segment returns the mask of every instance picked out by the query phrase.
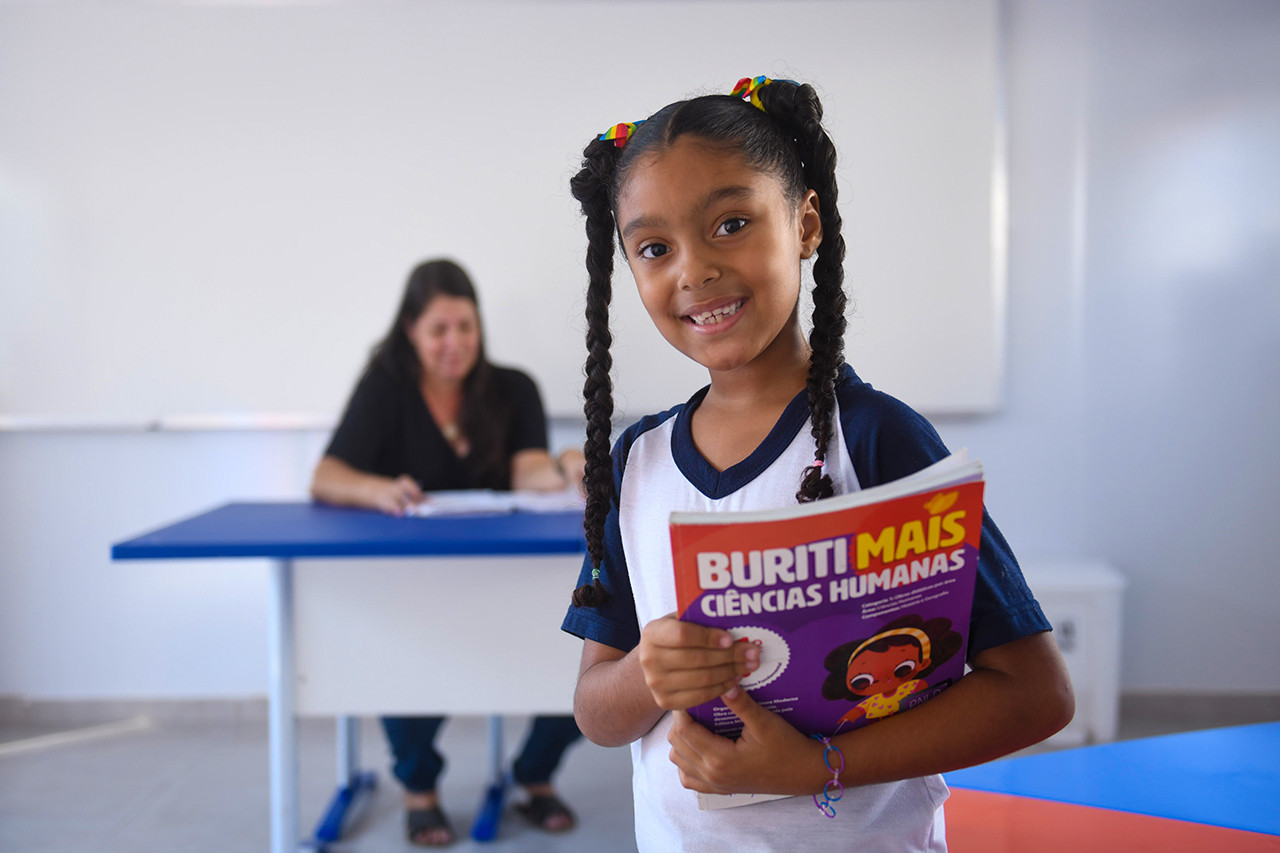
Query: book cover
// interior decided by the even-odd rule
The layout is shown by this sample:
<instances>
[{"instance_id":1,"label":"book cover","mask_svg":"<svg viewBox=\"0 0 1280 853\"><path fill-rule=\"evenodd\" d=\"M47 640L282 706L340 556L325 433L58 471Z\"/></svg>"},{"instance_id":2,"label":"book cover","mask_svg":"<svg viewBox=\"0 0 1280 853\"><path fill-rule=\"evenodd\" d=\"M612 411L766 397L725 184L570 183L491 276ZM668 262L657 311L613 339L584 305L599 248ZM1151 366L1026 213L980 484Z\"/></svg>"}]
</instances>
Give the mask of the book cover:
<instances>
[{"instance_id":1,"label":"book cover","mask_svg":"<svg viewBox=\"0 0 1280 853\"><path fill-rule=\"evenodd\" d=\"M740 683L758 702L780 714L804 734L835 735L926 702L963 676L983 513L982 465L960 452L902 480L829 499L762 512L672 514L670 524L679 618L729 630L739 642L753 642L761 648L761 666ZM689 712L711 731L734 738L742 728L739 719L718 698Z\"/></svg>"}]
</instances>

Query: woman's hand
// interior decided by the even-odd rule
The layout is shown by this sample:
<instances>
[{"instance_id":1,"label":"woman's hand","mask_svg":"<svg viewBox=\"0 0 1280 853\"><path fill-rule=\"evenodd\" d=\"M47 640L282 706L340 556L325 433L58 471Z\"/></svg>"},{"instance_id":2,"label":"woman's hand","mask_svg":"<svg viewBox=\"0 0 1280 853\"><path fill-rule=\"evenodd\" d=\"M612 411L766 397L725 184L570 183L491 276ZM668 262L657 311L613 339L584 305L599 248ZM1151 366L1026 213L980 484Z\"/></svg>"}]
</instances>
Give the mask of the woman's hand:
<instances>
[{"instance_id":1,"label":"woman's hand","mask_svg":"<svg viewBox=\"0 0 1280 853\"><path fill-rule=\"evenodd\" d=\"M566 489L569 484L561 471L560 466L546 449L534 449L519 450L511 459L511 489L517 491L526 490L546 492L558 492Z\"/></svg>"},{"instance_id":2,"label":"woman's hand","mask_svg":"<svg viewBox=\"0 0 1280 853\"><path fill-rule=\"evenodd\" d=\"M401 475L394 479L378 477L371 478L365 486L367 506L391 515L402 516L409 508L421 503L424 497L422 490L414 479L408 475Z\"/></svg>"},{"instance_id":3,"label":"woman's hand","mask_svg":"<svg viewBox=\"0 0 1280 853\"><path fill-rule=\"evenodd\" d=\"M326 454L316 466L310 492L316 499L333 504L374 509L393 515L403 515L407 509L423 500L423 493L415 480L407 474L393 479L357 470L342 460Z\"/></svg>"},{"instance_id":4,"label":"woman's hand","mask_svg":"<svg viewBox=\"0 0 1280 853\"><path fill-rule=\"evenodd\" d=\"M579 448L568 448L560 453L557 460L560 470L570 487L576 487L580 493L586 494L583 490L583 480L585 469L585 456Z\"/></svg>"},{"instance_id":5,"label":"woman's hand","mask_svg":"<svg viewBox=\"0 0 1280 853\"><path fill-rule=\"evenodd\" d=\"M821 789L830 772L823 774L822 744L802 734L776 714L758 704L744 689L734 688L720 698L743 722L742 732L737 740L714 734L684 712L676 712L668 738L671 747L670 758L678 768L681 782L686 788L705 793L811 794Z\"/></svg>"},{"instance_id":6,"label":"woman's hand","mask_svg":"<svg viewBox=\"0 0 1280 853\"><path fill-rule=\"evenodd\" d=\"M683 710L715 698L736 687L739 680L758 668L760 656L759 648L750 643L735 643L730 632L678 620L673 612L651 622L643 628L637 651L645 682L658 706L665 710Z\"/></svg>"}]
</instances>

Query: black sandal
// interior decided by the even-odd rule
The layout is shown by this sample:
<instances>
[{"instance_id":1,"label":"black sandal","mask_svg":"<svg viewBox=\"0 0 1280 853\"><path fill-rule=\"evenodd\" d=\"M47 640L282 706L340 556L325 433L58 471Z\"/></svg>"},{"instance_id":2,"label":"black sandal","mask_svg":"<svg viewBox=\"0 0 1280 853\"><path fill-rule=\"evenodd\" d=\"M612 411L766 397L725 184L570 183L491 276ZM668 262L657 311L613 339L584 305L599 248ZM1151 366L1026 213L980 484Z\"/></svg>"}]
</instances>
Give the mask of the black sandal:
<instances>
[{"instance_id":1,"label":"black sandal","mask_svg":"<svg viewBox=\"0 0 1280 853\"><path fill-rule=\"evenodd\" d=\"M576 818L564 802L553 794L531 795L527 803L516 805L517 810L536 827L546 832L563 832L572 829L576 824ZM559 817L567 818L567 822L562 826L548 826L548 821Z\"/></svg>"},{"instance_id":2,"label":"black sandal","mask_svg":"<svg viewBox=\"0 0 1280 853\"><path fill-rule=\"evenodd\" d=\"M406 812L406 831L409 842L417 846L428 847L442 847L452 845L456 839L454 832L445 814L439 806L423 809L411 809ZM427 836L435 830L445 830L448 834L448 839L443 841L427 841Z\"/></svg>"}]
</instances>

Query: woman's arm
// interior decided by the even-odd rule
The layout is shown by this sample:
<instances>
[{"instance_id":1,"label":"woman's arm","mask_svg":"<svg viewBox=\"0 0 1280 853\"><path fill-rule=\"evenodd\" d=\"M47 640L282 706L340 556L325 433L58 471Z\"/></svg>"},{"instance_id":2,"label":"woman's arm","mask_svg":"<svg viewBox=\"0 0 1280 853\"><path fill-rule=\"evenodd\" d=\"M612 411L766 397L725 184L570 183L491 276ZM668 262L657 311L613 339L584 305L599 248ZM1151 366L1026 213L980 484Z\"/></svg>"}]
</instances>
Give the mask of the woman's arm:
<instances>
[{"instance_id":1,"label":"woman's arm","mask_svg":"<svg viewBox=\"0 0 1280 853\"><path fill-rule=\"evenodd\" d=\"M846 786L872 784L944 772L988 761L1041 741L1067 725L1074 712L1074 698L1063 661L1049 633L1040 633L980 652L972 661L972 671L943 693L920 706L832 739L844 754L845 770L840 779ZM744 734L737 742L714 735L686 715L678 714L671 733L672 759L680 769L682 784L695 790L714 793L740 792L800 794L818 793L831 777L821 760L822 745L804 736L741 691L730 691L725 703L744 720Z\"/></svg>"},{"instance_id":2,"label":"woman's arm","mask_svg":"<svg viewBox=\"0 0 1280 853\"><path fill-rule=\"evenodd\" d=\"M581 485L584 458L580 450L573 448L562 451L557 460L545 449L527 449L516 453L511 460L511 485L514 490L559 491L568 488L570 484Z\"/></svg>"},{"instance_id":3,"label":"woman's arm","mask_svg":"<svg viewBox=\"0 0 1280 853\"><path fill-rule=\"evenodd\" d=\"M393 479L360 471L338 458L330 455L325 455L316 466L310 490L313 497L327 503L373 509L394 515L403 515L408 506L415 505L423 500L423 494L417 483L406 474Z\"/></svg>"}]
</instances>

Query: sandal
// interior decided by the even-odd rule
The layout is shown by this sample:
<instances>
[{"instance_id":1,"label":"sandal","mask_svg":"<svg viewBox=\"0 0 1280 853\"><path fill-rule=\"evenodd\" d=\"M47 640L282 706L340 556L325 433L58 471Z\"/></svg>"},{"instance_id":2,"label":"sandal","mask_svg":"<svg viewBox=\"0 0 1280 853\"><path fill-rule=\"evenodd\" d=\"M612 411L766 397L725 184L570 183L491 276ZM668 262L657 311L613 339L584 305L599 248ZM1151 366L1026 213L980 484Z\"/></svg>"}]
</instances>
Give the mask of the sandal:
<instances>
[{"instance_id":1,"label":"sandal","mask_svg":"<svg viewBox=\"0 0 1280 853\"><path fill-rule=\"evenodd\" d=\"M430 847L443 847L451 844L457 839L445 814L439 806L421 809L411 809L406 812L406 831L409 842L417 846ZM430 840L430 835L441 830L448 835L446 840Z\"/></svg>"},{"instance_id":2,"label":"sandal","mask_svg":"<svg viewBox=\"0 0 1280 853\"><path fill-rule=\"evenodd\" d=\"M531 795L527 803L516 805L517 810L536 827L548 832L563 832L572 829L576 824L576 819L565 803L554 794Z\"/></svg>"}]
</instances>

